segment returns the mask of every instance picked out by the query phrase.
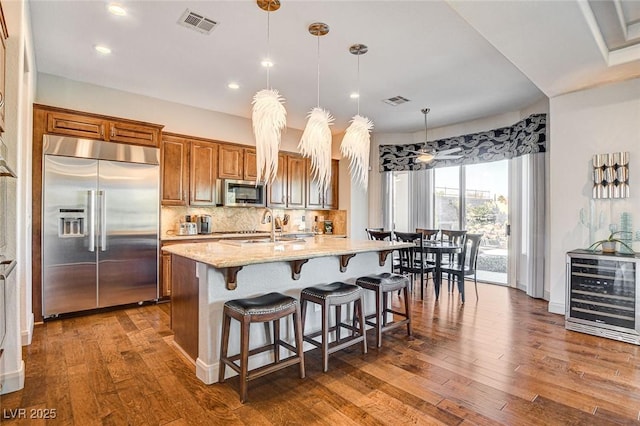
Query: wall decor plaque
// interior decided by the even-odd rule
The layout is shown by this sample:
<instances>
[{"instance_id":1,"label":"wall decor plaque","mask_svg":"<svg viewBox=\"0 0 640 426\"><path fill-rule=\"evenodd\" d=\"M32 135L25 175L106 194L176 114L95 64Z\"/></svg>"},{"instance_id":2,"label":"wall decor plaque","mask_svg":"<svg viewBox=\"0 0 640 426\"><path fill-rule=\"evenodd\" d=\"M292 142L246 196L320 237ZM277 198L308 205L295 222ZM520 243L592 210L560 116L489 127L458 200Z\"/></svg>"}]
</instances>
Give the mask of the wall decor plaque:
<instances>
[{"instance_id":1,"label":"wall decor plaque","mask_svg":"<svg viewBox=\"0 0 640 426\"><path fill-rule=\"evenodd\" d=\"M593 198L599 199L614 198L629 198L629 152L617 152L608 154L597 154L593 156L592 164L593 166Z\"/></svg>"}]
</instances>

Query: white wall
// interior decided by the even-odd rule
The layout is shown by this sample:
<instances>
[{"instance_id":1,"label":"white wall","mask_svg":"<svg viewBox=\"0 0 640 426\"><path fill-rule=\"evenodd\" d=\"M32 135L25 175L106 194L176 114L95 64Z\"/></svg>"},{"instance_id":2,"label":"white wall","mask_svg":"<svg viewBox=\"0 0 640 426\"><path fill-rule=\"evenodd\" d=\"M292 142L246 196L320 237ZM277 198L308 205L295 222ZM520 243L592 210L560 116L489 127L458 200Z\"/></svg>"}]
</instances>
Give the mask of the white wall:
<instances>
[{"instance_id":1,"label":"white wall","mask_svg":"<svg viewBox=\"0 0 640 426\"><path fill-rule=\"evenodd\" d=\"M2 394L23 388L25 373L21 350L22 342L29 343L32 334L33 320L31 313L31 276L30 272L31 210L30 190L31 186L30 148L32 135L31 106L35 85L34 73L35 65L33 54L29 17L27 4L21 1L3 2L3 9L7 24L9 35L6 45L6 72L5 89L6 95L5 118L5 132L2 136L8 151L8 162L15 168L18 178L7 180L7 207L8 212L6 257L17 259L18 266L7 282L6 298L7 312L7 333L4 345L5 353L0 362L0 380L3 384Z\"/></svg>"},{"instance_id":2,"label":"white wall","mask_svg":"<svg viewBox=\"0 0 640 426\"><path fill-rule=\"evenodd\" d=\"M603 214L605 224L593 235L596 240L607 236L609 223L619 224L621 212L631 212L634 232L640 229L640 182L634 177L640 173L640 78L555 97L550 100L550 126L551 140L549 181L550 191L550 208L549 253L546 271L550 285L550 298L549 311L564 315L566 290L565 267L565 252L577 248L585 248L590 245L588 228L580 224L580 210L584 209L589 216L592 210L595 216ZM592 155L602 153L608 153L627 150L630 154L630 198L623 200L592 200L591 195L592 182L591 169ZM634 251L640 251L639 242L634 242Z\"/></svg>"}]
</instances>

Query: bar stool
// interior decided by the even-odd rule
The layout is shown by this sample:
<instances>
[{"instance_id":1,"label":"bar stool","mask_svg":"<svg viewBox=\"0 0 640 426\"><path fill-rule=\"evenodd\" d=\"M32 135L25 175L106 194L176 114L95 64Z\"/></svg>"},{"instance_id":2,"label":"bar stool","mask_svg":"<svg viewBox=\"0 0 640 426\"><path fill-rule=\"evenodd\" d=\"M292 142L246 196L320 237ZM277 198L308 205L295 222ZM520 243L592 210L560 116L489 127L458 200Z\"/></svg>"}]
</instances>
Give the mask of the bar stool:
<instances>
[{"instance_id":1,"label":"bar stool","mask_svg":"<svg viewBox=\"0 0 640 426\"><path fill-rule=\"evenodd\" d=\"M406 276L390 273L382 273L378 274L361 277L356 280L356 284L361 287L375 292L376 306L376 313L365 317L366 324L376 328L376 341L377 347L381 347L382 342L381 337L382 333L406 324L407 328L407 334L411 337L411 314L409 300L409 280ZM387 306L387 294L398 290L403 290L405 305L405 313L395 311ZM404 317L405 319L387 323L387 314L390 313ZM375 317L375 322L369 320Z\"/></svg>"},{"instance_id":2,"label":"bar stool","mask_svg":"<svg viewBox=\"0 0 640 426\"><path fill-rule=\"evenodd\" d=\"M323 372L328 372L328 355L344 348L361 342L363 355L367 353L366 335L363 310L363 290L358 286L341 282L335 282L330 284L307 287L301 291L301 305L303 340L321 348L322 352ZM322 310L322 330L304 336L304 328L306 317L307 302L319 304ZM342 322L341 317L341 306L354 301L354 324L350 325ZM335 327L329 327L329 311L331 306L335 306ZM340 338L341 327L352 331L351 336L344 339ZM336 335L335 341L329 344L329 335L330 331L335 331ZM313 337L322 336L321 342L316 341ZM359 327L354 327L357 319Z\"/></svg>"},{"instance_id":3,"label":"bar stool","mask_svg":"<svg viewBox=\"0 0 640 426\"><path fill-rule=\"evenodd\" d=\"M219 382L223 383L225 379L225 366L229 366L240 375L240 399L242 403L246 402L248 381L295 364L299 364L300 379L305 377L302 334L298 303L297 299L276 292L252 298L238 299L228 301L224 304L219 372ZM249 350L249 332L251 323L263 323L273 320L273 343L254 349ZM241 332L240 353L231 357L227 355L228 349L230 326L232 317L240 322ZM280 319L293 314L293 319L296 347L280 339ZM270 350L273 351L274 362L248 371L248 357ZM285 359L280 359L280 346L296 354ZM240 364L235 363L239 360Z\"/></svg>"}]
</instances>

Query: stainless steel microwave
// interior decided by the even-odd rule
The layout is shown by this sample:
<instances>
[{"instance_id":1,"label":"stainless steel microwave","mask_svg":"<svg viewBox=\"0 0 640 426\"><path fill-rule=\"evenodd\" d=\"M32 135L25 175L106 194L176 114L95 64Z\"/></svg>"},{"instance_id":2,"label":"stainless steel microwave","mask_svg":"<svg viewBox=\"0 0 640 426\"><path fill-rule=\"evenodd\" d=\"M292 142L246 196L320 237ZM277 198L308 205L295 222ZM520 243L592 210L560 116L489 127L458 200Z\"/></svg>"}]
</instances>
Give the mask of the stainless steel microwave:
<instances>
[{"instance_id":1,"label":"stainless steel microwave","mask_svg":"<svg viewBox=\"0 0 640 426\"><path fill-rule=\"evenodd\" d=\"M253 181L236 180L226 179L223 182L222 194L223 192L223 205L226 206L251 207L266 207L266 190L264 184Z\"/></svg>"}]
</instances>

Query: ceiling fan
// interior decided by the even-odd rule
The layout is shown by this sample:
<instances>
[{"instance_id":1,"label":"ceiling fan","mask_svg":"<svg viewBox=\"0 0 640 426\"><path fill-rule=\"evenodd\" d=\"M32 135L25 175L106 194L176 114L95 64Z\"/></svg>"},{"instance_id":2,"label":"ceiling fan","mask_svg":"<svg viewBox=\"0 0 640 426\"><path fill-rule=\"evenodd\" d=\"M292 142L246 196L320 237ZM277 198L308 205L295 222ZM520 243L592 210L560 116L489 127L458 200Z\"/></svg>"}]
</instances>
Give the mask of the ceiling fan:
<instances>
[{"instance_id":1,"label":"ceiling fan","mask_svg":"<svg viewBox=\"0 0 640 426\"><path fill-rule=\"evenodd\" d=\"M463 155L451 155L462 150L462 148L458 147L443 150L439 151L432 150L430 151L426 149L427 137L427 115L430 111L430 108L425 108L420 111L424 114L425 122L425 147L417 151L407 150L407 151L416 154L408 157L415 157L415 162L420 162L427 163L434 160L459 159Z\"/></svg>"}]
</instances>

